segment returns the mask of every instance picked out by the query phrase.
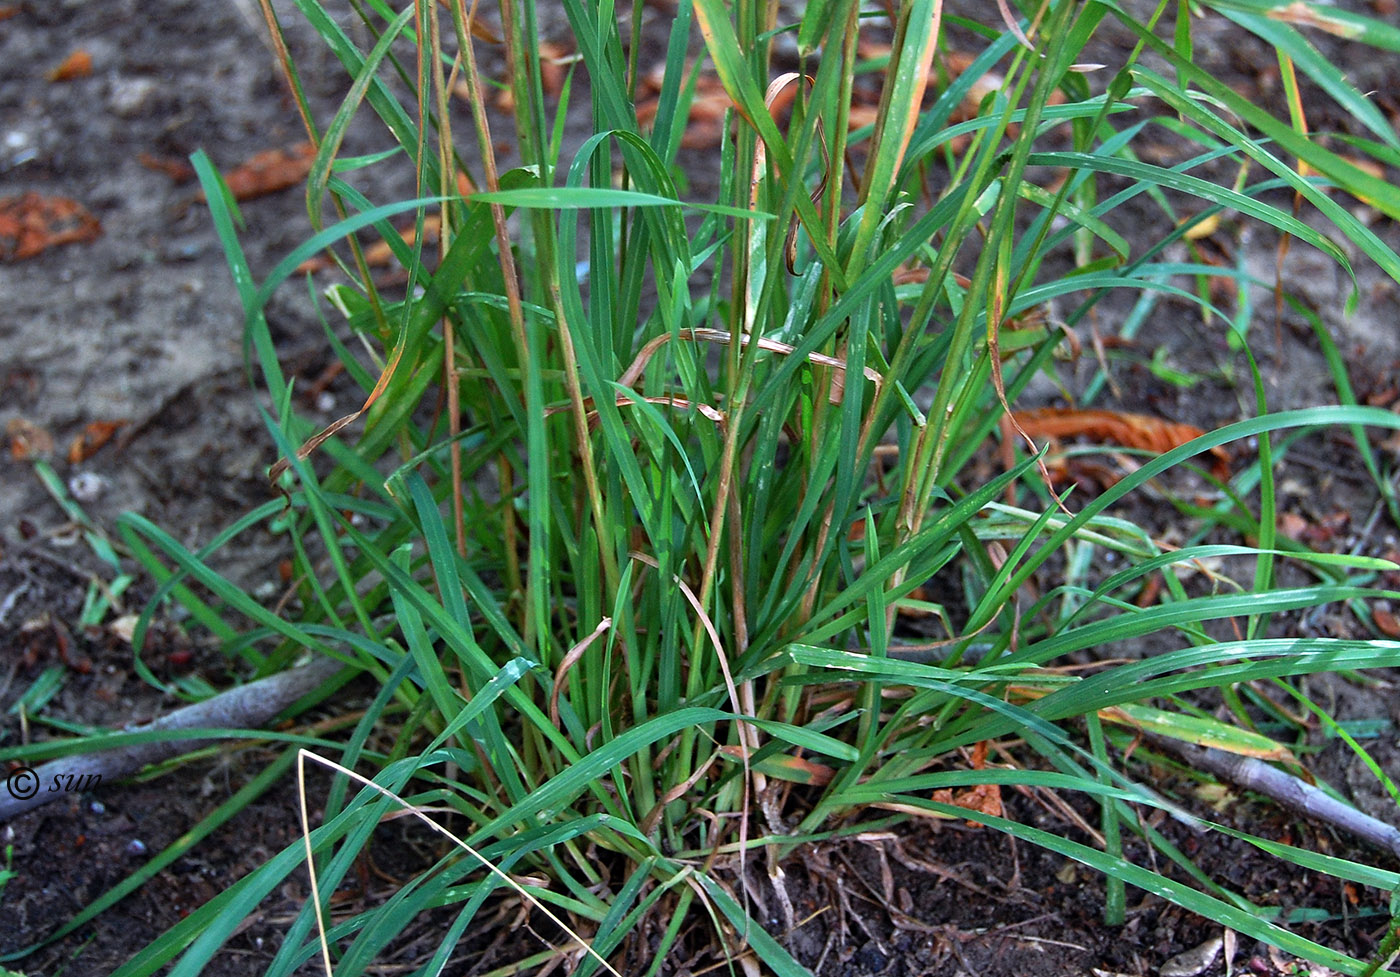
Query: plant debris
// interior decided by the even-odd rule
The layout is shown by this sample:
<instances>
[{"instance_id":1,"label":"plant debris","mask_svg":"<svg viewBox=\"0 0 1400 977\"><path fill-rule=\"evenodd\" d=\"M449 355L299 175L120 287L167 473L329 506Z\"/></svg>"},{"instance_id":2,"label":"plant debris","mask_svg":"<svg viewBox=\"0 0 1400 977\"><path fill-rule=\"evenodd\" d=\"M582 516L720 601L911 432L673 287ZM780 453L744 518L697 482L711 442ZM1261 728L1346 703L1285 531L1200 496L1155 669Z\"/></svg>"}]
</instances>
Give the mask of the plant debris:
<instances>
[{"instance_id":1,"label":"plant debris","mask_svg":"<svg viewBox=\"0 0 1400 977\"><path fill-rule=\"evenodd\" d=\"M310 142L302 142L290 147L267 150L255 154L224 175L225 182L234 199L241 202L272 194L296 185L303 181L309 172L316 155L316 148ZM198 198L204 200L202 192Z\"/></svg>"},{"instance_id":2,"label":"plant debris","mask_svg":"<svg viewBox=\"0 0 1400 977\"><path fill-rule=\"evenodd\" d=\"M56 67L47 74L49 82L64 82L92 76L93 70L93 62L91 54L84 49L77 49L71 53Z\"/></svg>"},{"instance_id":3,"label":"plant debris","mask_svg":"<svg viewBox=\"0 0 1400 977\"><path fill-rule=\"evenodd\" d=\"M49 197L30 191L21 196L0 198L0 262L15 262L29 259L50 248L69 243L86 243L96 240L102 233L101 222L79 202L65 197Z\"/></svg>"},{"instance_id":4,"label":"plant debris","mask_svg":"<svg viewBox=\"0 0 1400 977\"><path fill-rule=\"evenodd\" d=\"M1075 437L1161 454L1181 446L1203 435L1203 430L1191 424L1177 423L1146 415L1106 409L1039 408L1012 412L1014 421L1028 436L1055 439ZM1214 474L1223 479L1229 475L1229 455L1222 447L1216 446L1208 450L1215 459Z\"/></svg>"},{"instance_id":5,"label":"plant debris","mask_svg":"<svg viewBox=\"0 0 1400 977\"><path fill-rule=\"evenodd\" d=\"M54 441L52 435L42 427L23 418L16 417L7 421L6 430L10 440L10 457L16 461L27 461L45 458L52 454L54 447Z\"/></svg>"},{"instance_id":6,"label":"plant debris","mask_svg":"<svg viewBox=\"0 0 1400 977\"><path fill-rule=\"evenodd\" d=\"M130 424L129 420L124 419L112 421L93 421L86 425L81 433L72 440L68 448L67 459L72 464L78 464L87 460L111 440L118 430Z\"/></svg>"}]
</instances>

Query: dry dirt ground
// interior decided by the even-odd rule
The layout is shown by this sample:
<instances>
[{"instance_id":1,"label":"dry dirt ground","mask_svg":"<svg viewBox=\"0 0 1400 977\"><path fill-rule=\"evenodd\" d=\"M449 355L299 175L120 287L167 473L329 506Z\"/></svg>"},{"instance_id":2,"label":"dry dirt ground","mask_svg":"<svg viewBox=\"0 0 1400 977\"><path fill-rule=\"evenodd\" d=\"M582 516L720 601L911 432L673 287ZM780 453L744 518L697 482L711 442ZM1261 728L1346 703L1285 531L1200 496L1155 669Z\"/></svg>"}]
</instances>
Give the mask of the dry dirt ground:
<instances>
[{"instance_id":1,"label":"dry dirt ground","mask_svg":"<svg viewBox=\"0 0 1400 977\"><path fill-rule=\"evenodd\" d=\"M203 150L226 171L257 151L291 145L303 137L250 3L63 0L0 5L0 198L34 192L77 199L101 222L101 236L0 266L0 422L24 421L53 437L52 468L99 532L108 533L120 512L137 511L193 546L269 495L264 474L274 455L259 410L267 406L245 381L238 298L206 212L192 187L147 164ZM803 963L826 975L1147 974L1222 934L1209 922L1141 892L1131 892L1126 926L1103 927L1101 880L1061 858L982 830L947 824L872 828L857 839L812 848L788 862L788 885L800 927L780 935ZM49 668L62 681L43 713L75 724L120 725L171 707L133 673L130 648L113 622L151 591L138 579L104 620L83 627L84 600L93 579L111 580L33 468L6 453L0 460L0 673L1 745L44 730L10 709ZM37 942L173 842L257 774L265 759L255 748L181 767L159 778L72 795L0 828L8 880L0 890L0 956ZM105 975L203 902L298 837L292 790L276 788L103 915L10 965L34 974ZM1110 350L1117 406L1209 427L1253 412L1243 361L1186 306L1164 305L1133 342ZM1301 934L1364 956L1382 931L1384 898L1283 868L1244 845L1213 835L1199 838L1169 821L1162 828L1213 877L1258 901L1305 913ZM1314 436L1289 451L1279 478L1292 527L1325 548L1394 555L1398 528L1383 513L1346 433ZM1341 315L1346 279L1326 260L1295 245L1283 267L1288 287L1332 329L1359 397L1392 408L1400 396L1400 294L1396 284L1363 264L1357 315ZM1317 341L1302 319L1289 314L1261 347L1269 393L1276 408L1336 401ZM1346 720L1369 721L1366 745L1391 774L1400 777L1400 705L1387 675L1377 687L1338 682L1311 690ZM302 197L292 190L243 204L244 242L254 272L264 272L309 234ZM1219 817L1261 835L1395 868L1385 857L1252 798L1228 795ZM286 371L309 389L332 360L309 302L289 284L269 312ZM259 973L307 894L297 879L268 899L210 973ZM199 674L216 684L229 678L221 654L175 619L163 623L144 658L159 675ZM1201 59L1261 100L1280 98L1273 58L1261 47L1222 33ZM256 594L275 586L283 539L254 530L225 555L219 568ZM1395 809L1340 745L1319 740L1313 768L1376 816L1396 821ZM327 119L347 81L327 54L296 29L291 36L316 108ZM486 969L539 946L531 929L477 936L453 962L454 974ZM422 840L403 827L375 843L374 898L417 861ZM1400 91L1400 64L1332 44L1334 57L1355 57L1358 86L1382 93ZM1225 238L1260 278L1273 279L1276 241L1260 231ZM1084 840L1065 812L1010 794L1011 817ZM117 439L76 464L66 460L68 444L95 423L121 421ZM1231 964L1236 972L1287 973L1291 962L1243 940ZM1358 621L1335 609L1293 625L1311 633L1367 634ZM45 76L77 48L91 53L91 75L53 83ZM307 408L331 419L349 404L350 391L331 382ZM1205 803L1166 769L1139 769L1186 804ZM1158 499L1133 514L1163 533L1179 515ZM697 972L714 959L700 945L666 972ZM1096 363L1066 366L1065 385L1081 391ZM1108 302L1094 325L1109 334L1127 307ZM436 922L404 934L402 963ZM364 151L382 146L371 126L351 135ZM1144 211L1140 227L1150 241L1160 220ZM1396 227L1379 220L1374 229L1396 246ZM553 21L551 40L567 43L567 29ZM502 906L502 928L518 918Z\"/></svg>"}]
</instances>

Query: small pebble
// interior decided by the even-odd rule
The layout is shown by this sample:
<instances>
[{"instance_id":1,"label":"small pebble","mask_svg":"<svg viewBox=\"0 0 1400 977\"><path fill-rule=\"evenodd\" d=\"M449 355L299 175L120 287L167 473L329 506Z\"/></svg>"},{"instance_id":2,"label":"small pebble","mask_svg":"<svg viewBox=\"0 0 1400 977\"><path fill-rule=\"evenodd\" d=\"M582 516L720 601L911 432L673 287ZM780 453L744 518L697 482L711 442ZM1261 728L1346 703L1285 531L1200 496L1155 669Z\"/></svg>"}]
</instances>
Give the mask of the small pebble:
<instances>
[{"instance_id":1,"label":"small pebble","mask_svg":"<svg viewBox=\"0 0 1400 977\"><path fill-rule=\"evenodd\" d=\"M117 117L130 118L142 113L146 108L158 86L154 79L143 77L136 78L118 78L112 84L111 91L108 101L108 107Z\"/></svg>"},{"instance_id":2,"label":"small pebble","mask_svg":"<svg viewBox=\"0 0 1400 977\"><path fill-rule=\"evenodd\" d=\"M336 408L336 399L334 395L328 391L324 391L316 396L316 406L317 410L323 413L330 413Z\"/></svg>"},{"instance_id":3,"label":"small pebble","mask_svg":"<svg viewBox=\"0 0 1400 977\"><path fill-rule=\"evenodd\" d=\"M99 801L93 801L90 805L90 811L95 814L101 814L105 813L105 805Z\"/></svg>"},{"instance_id":4,"label":"small pebble","mask_svg":"<svg viewBox=\"0 0 1400 977\"><path fill-rule=\"evenodd\" d=\"M75 499L80 502L89 503L95 501L103 495L107 487L106 480L101 476L91 472L79 472L70 478L68 482L69 489Z\"/></svg>"},{"instance_id":5,"label":"small pebble","mask_svg":"<svg viewBox=\"0 0 1400 977\"><path fill-rule=\"evenodd\" d=\"M147 852L147 848L141 840L137 839L132 839L126 846L126 853L131 856L144 856Z\"/></svg>"},{"instance_id":6,"label":"small pebble","mask_svg":"<svg viewBox=\"0 0 1400 977\"><path fill-rule=\"evenodd\" d=\"M1194 949L1181 953L1164 963L1159 970L1160 977L1195 977L1212 967L1219 956L1224 942L1222 937L1217 936L1212 938Z\"/></svg>"}]
</instances>

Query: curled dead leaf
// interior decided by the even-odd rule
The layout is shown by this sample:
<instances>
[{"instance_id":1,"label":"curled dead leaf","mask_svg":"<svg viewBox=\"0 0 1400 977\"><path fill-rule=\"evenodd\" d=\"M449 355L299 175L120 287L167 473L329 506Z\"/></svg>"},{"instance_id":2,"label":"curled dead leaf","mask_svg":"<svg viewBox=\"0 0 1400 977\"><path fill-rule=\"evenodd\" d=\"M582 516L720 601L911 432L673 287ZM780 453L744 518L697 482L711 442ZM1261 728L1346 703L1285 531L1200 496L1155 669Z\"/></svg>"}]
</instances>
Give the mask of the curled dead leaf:
<instances>
[{"instance_id":1,"label":"curled dead leaf","mask_svg":"<svg viewBox=\"0 0 1400 977\"><path fill-rule=\"evenodd\" d=\"M25 419L17 417L11 419L6 426L6 431L10 439L10 457L18 462L44 458L52 454L54 447L53 437L43 428Z\"/></svg>"},{"instance_id":2,"label":"curled dead leaf","mask_svg":"<svg viewBox=\"0 0 1400 977\"><path fill-rule=\"evenodd\" d=\"M1096 442L1109 443L1159 454L1164 453L1202 436L1205 432L1192 425L1172 422L1152 416L1104 409L1040 408L1013 412L1013 419L1025 433L1033 438L1060 438L1083 437ZM1221 446L1208 449L1215 459L1214 474L1223 479L1229 475L1229 455Z\"/></svg>"},{"instance_id":3,"label":"curled dead leaf","mask_svg":"<svg viewBox=\"0 0 1400 977\"><path fill-rule=\"evenodd\" d=\"M307 141L290 147L267 150L250 157L225 175L225 180L234 199L240 201L250 200L292 187L305 179L316 156L316 149ZM204 199L201 192L199 199Z\"/></svg>"},{"instance_id":4,"label":"curled dead leaf","mask_svg":"<svg viewBox=\"0 0 1400 977\"><path fill-rule=\"evenodd\" d=\"M370 267L387 267L395 260L393 250L387 241L381 240L363 249L366 262ZM297 274L315 273L330 268L333 263L328 257L323 255L309 259L297 267ZM435 244L440 236L441 220L439 216L434 215L424 218L424 240L426 245ZM412 225L399 231L404 243L411 246L416 242L416 231Z\"/></svg>"},{"instance_id":5,"label":"curled dead leaf","mask_svg":"<svg viewBox=\"0 0 1400 977\"><path fill-rule=\"evenodd\" d=\"M111 440L118 430L129 424L129 420L123 419L114 421L94 421L86 425L81 433L71 441L67 454L67 459L72 464L78 464L89 459L107 443Z\"/></svg>"},{"instance_id":6,"label":"curled dead leaf","mask_svg":"<svg viewBox=\"0 0 1400 977\"><path fill-rule=\"evenodd\" d=\"M979 784L956 792L948 788L933 791L931 797L933 801L979 812L994 817L1000 817L1004 814L999 784ZM981 770L986 768L987 741L981 741L974 746L971 761L972 770ZM974 827L979 826L979 822L969 821L969 825Z\"/></svg>"},{"instance_id":7,"label":"curled dead leaf","mask_svg":"<svg viewBox=\"0 0 1400 977\"><path fill-rule=\"evenodd\" d=\"M138 160L143 167L164 174L177 184L182 184L193 180L196 175L194 168L187 160L173 157L160 157L150 153L143 152L138 155Z\"/></svg>"},{"instance_id":8,"label":"curled dead leaf","mask_svg":"<svg viewBox=\"0 0 1400 977\"><path fill-rule=\"evenodd\" d=\"M90 53L83 49L78 49L69 54L62 62L48 73L47 77L50 82L63 82L91 76L93 72L93 61Z\"/></svg>"},{"instance_id":9,"label":"curled dead leaf","mask_svg":"<svg viewBox=\"0 0 1400 977\"><path fill-rule=\"evenodd\" d=\"M1372 618L1378 630L1388 638L1400 639L1400 621L1394 613L1386 607L1377 606L1372 609Z\"/></svg>"},{"instance_id":10,"label":"curled dead leaf","mask_svg":"<svg viewBox=\"0 0 1400 977\"><path fill-rule=\"evenodd\" d=\"M541 83L544 94L550 97L557 97L561 91L573 53L566 45L543 40L539 45Z\"/></svg>"},{"instance_id":11,"label":"curled dead leaf","mask_svg":"<svg viewBox=\"0 0 1400 977\"><path fill-rule=\"evenodd\" d=\"M717 76L710 74L702 74L696 80L695 91L681 145L688 149L706 149L718 147L723 142L723 119L732 103ZM648 126L654 123L659 107L659 94L638 103L637 118L640 125ZM663 65L646 76L643 83L647 89L659 93L664 72ZM681 86L689 82L688 74Z\"/></svg>"},{"instance_id":12,"label":"curled dead leaf","mask_svg":"<svg viewBox=\"0 0 1400 977\"><path fill-rule=\"evenodd\" d=\"M0 261L11 262L26 260L52 247L72 243L86 243L94 240L102 233L101 222L75 200L62 197L48 197L31 192L18 197L0 198Z\"/></svg>"}]
</instances>

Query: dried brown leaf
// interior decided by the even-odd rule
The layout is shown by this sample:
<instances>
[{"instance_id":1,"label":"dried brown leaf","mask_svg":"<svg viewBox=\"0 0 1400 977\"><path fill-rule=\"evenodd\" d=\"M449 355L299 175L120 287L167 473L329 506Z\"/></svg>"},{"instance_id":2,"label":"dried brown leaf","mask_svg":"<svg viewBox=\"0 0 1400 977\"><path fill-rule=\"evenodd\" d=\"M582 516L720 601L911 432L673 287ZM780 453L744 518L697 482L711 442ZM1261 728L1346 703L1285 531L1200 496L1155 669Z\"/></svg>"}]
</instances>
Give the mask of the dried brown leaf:
<instances>
[{"instance_id":1,"label":"dried brown leaf","mask_svg":"<svg viewBox=\"0 0 1400 977\"><path fill-rule=\"evenodd\" d=\"M1400 639L1400 619L1387 608L1375 607L1372 611L1372 617L1378 629L1386 636L1393 639Z\"/></svg>"},{"instance_id":2,"label":"dried brown leaf","mask_svg":"<svg viewBox=\"0 0 1400 977\"><path fill-rule=\"evenodd\" d=\"M89 459L115 436L116 432L131 422L127 419L112 421L93 421L86 425L81 433L71 441L67 454L67 459L72 464L78 464Z\"/></svg>"},{"instance_id":3,"label":"dried brown leaf","mask_svg":"<svg viewBox=\"0 0 1400 977\"><path fill-rule=\"evenodd\" d=\"M53 437L43 428L23 418L15 417L6 424L6 431L10 439L10 453L12 460L25 461L44 458L52 454L54 447Z\"/></svg>"},{"instance_id":4,"label":"dried brown leaf","mask_svg":"<svg viewBox=\"0 0 1400 977\"><path fill-rule=\"evenodd\" d=\"M941 789L933 791L931 797L933 801L976 811L994 817L1001 817L1003 813L1000 786L995 784L980 784L955 792L951 789ZM986 769L987 742L983 740L974 746L971 764L973 770ZM968 821L969 826L978 826L980 822Z\"/></svg>"},{"instance_id":5,"label":"dried brown leaf","mask_svg":"<svg viewBox=\"0 0 1400 977\"><path fill-rule=\"evenodd\" d=\"M1167 421L1153 416L1102 409L1041 408L1012 412L1019 427L1032 437L1059 438L1083 437L1095 441L1162 454L1203 435L1204 431L1192 425ZM1219 446L1209 450L1216 460L1216 474L1228 473L1229 455Z\"/></svg>"},{"instance_id":6,"label":"dried brown leaf","mask_svg":"<svg viewBox=\"0 0 1400 977\"><path fill-rule=\"evenodd\" d=\"M93 61L90 53L84 49L77 49L71 53L57 66L48 73L47 77L50 82L63 82L91 76L93 71Z\"/></svg>"},{"instance_id":7,"label":"dried brown leaf","mask_svg":"<svg viewBox=\"0 0 1400 977\"><path fill-rule=\"evenodd\" d=\"M308 141L290 147L267 150L250 157L225 175L225 180L235 200L246 201L280 191L296 185L306 178L315 159L316 149Z\"/></svg>"},{"instance_id":8,"label":"dried brown leaf","mask_svg":"<svg viewBox=\"0 0 1400 977\"><path fill-rule=\"evenodd\" d=\"M194 168L187 160L175 157L161 157L147 152L143 152L138 155L138 160L143 167L164 174L177 184L187 183L195 178L196 174Z\"/></svg>"},{"instance_id":9,"label":"dried brown leaf","mask_svg":"<svg viewBox=\"0 0 1400 977\"><path fill-rule=\"evenodd\" d=\"M87 209L72 199L60 197L47 197L31 192L19 197L0 198L0 261L11 262L26 260L51 247L71 243L87 243L101 235L101 224Z\"/></svg>"},{"instance_id":10,"label":"dried brown leaf","mask_svg":"<svg viewBox=\"0 0 1400 977\"><path fill-rule=\"evenodd\" d=\"M567 72L567 68L573 53L566 45L543 40L539 45L541 83L544 94L551 97L557 97L561 92Z\"/></svg>"},{"instance_id":11,"label":"dried brown leaf","mask_svg":"<svg viewBox=\"0 0 1400 977\"><path fill-rule=\"evenodd\" d=\"M703 73L697 80L686 128L681 141L681 147L689 149L706 149L718 147L723 142L723 121L725 113L732 103L717 76ZM637 108L637 117L639 124L646 126L654 122L659 106L659 94L640 102ZM659 93L660 87L659 79L653 82L654 71L647 76L646 87L650 89L654 82Z\"/></svg>"},{"instance_id":12,"label":"dried brown leaf","mask_svg":"<svg viewBox=\"0 0 1400 977\"><path fill-rule=\"evenodd\" d=\"M364 249L365 262L371 267L387 267L394 261L394 252L387 241L380 240ZM424 240L427 245L435 244L440 236L441 220L440 216L432 215L424 218ZM331 260L324 256L317 256L302 263L297 269L297 274L315 273L329 268L332 264ZM405 244L413 245L417 239L414 226L410 226L399 231Z\"/></svg>"}]
</instances>

